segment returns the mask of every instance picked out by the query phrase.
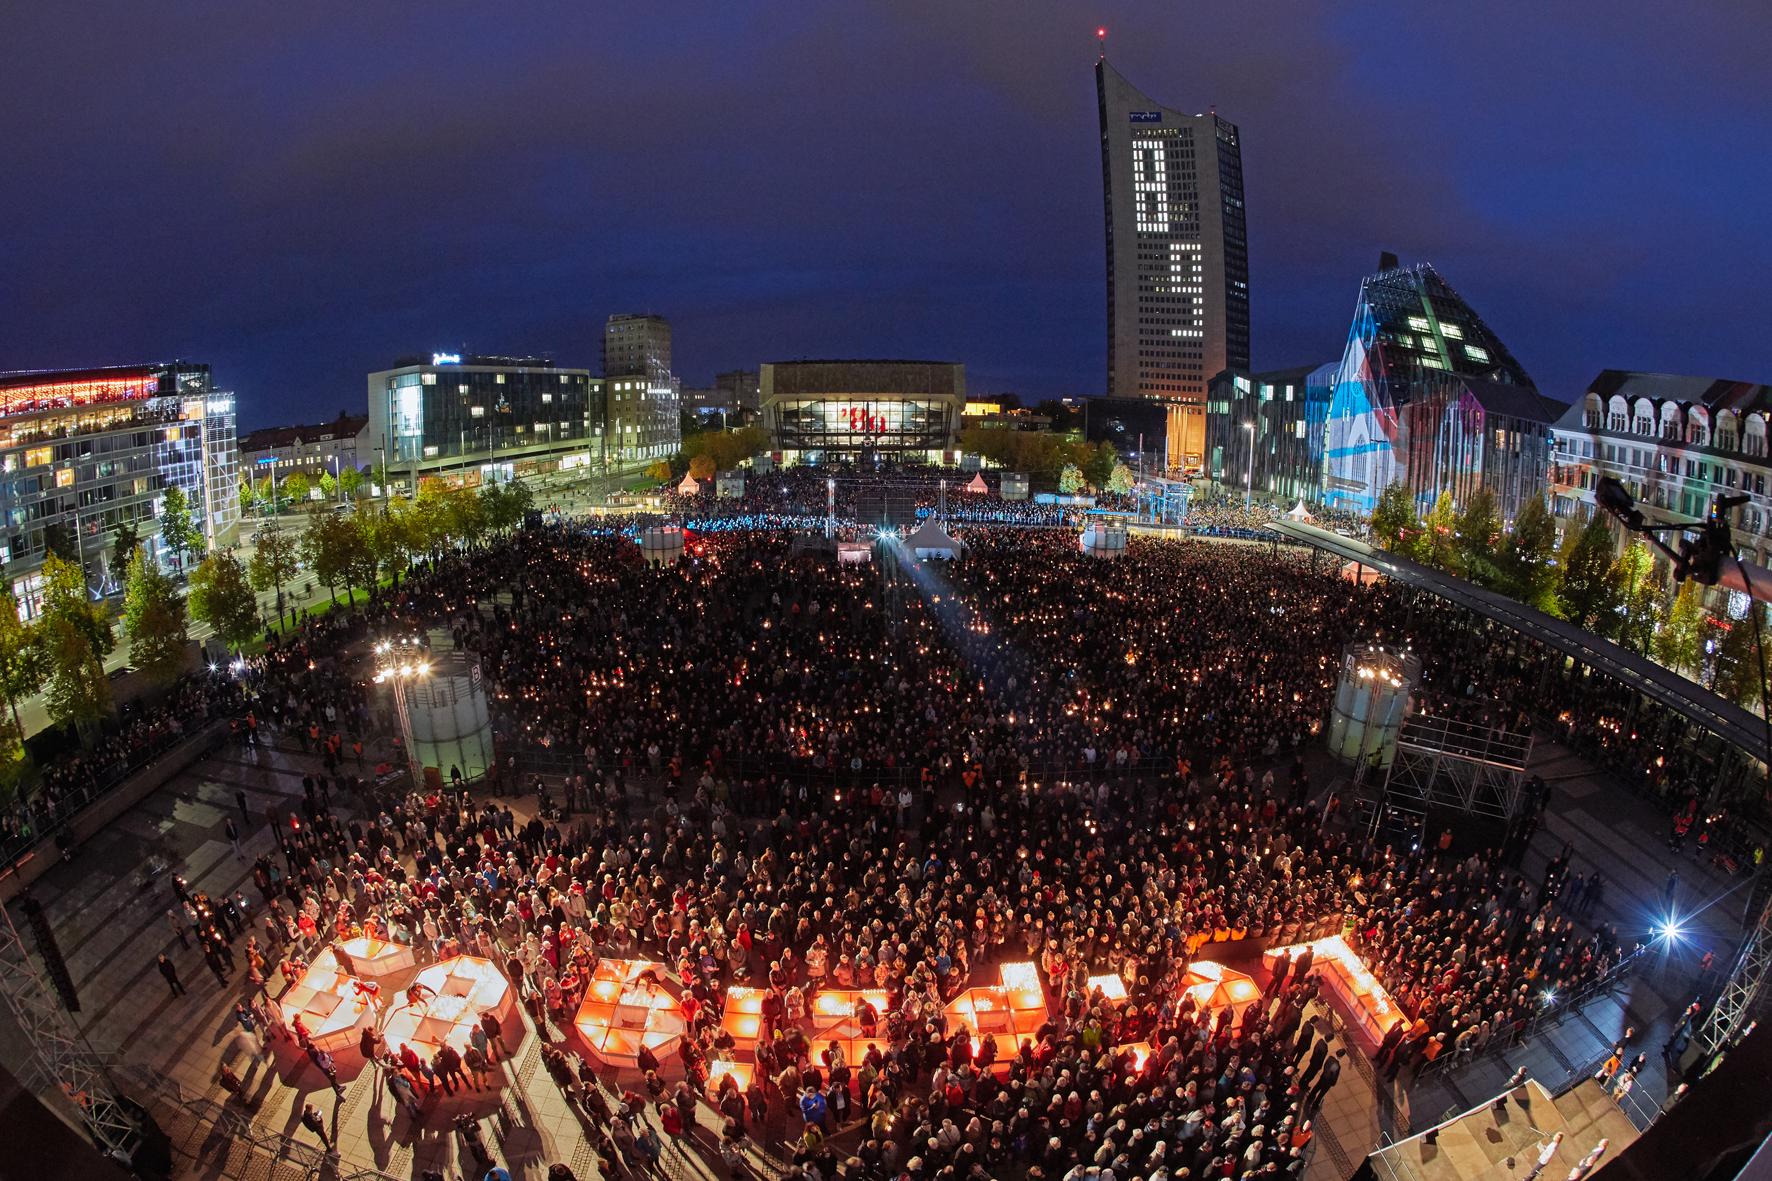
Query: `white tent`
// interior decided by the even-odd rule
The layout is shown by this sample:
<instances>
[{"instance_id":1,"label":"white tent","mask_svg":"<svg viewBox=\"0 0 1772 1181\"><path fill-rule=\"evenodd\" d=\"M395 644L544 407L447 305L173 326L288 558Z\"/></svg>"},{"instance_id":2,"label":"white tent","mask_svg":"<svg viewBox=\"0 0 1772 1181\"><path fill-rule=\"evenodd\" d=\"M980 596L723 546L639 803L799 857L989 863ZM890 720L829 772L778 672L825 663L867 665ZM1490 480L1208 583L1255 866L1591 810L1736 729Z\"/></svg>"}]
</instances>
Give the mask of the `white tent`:
<instances>
[{"instance_id":1,"label":"white tent","mask_svg":"<svg viewBox=\"0 0 1772 1181\"><path fill-rule=\"evenodd\" d=\"M989 489L981 474L975 474L972 480L965 486L964 491L971 494L988 494Z\"/></svg>"},{"instance_id":2,"label":"white tent","mask_svg":"<svg viewBox=\"0 0 1772 1181\"><path fill-rule=\"evenodd\" d=\"M964 542L950 536L933 518L929 518L905 540L905 544L918 559L933 557L952 559L957 558L966 551L967 547Z\"/></svg>"},{"instance_id":3,"label":"white tent","mask_svg":"<svg viewBox=\"0 0 1772 1181\"><path fill-rule=\"evenodd\" d=\"M1314 522L1315 518L1306 508L1301 497L1293 508L1284 514L1285 519L1297 522Z\"/></svg>"},{"instance_id":4,"label":"white tent","mask_svg":"<svg viewBox=\"0 0 1772 1181\"><path fill-rule=\"evenodd\" d=\"M1341 574L1344 579L1359 585L1366 585L1376 581L1383 577L1380 571L1373 567L1354 561L1349 561L1342 568Z\"/></svg>"},{"instance_id":5,"label":"white tent","mask_svg":"<svg viewBox=\"0 0 1772 1181\"><path fill-rule=\"evenodd\" d=\"M687 474L677 487L677 492L684 495L694 495L699 493L701 489L700 483L691 475Z\"/></svg>"}]
</instances>

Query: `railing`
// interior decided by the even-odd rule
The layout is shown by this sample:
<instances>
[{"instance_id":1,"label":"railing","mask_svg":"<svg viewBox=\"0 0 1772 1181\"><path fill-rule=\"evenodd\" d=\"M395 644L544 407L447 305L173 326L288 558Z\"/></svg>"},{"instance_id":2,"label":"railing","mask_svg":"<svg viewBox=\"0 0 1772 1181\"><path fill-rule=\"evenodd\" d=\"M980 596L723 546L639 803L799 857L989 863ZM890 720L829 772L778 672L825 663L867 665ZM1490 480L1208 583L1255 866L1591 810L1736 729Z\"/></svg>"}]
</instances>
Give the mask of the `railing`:
<instances>
[{"instance_id":1,"label":"railing","mask_svg":"<svg viewBox=\"0 0 1772 1181\"><path fill-rule=\"evenodd\" d=\"M1505 1038L1492 1039L1481 1051L1470 1053L1450 1051L1423 1067L1416 1077L1416 1082L1429 1080L1499 1056L1577 1013L1590 1001L1615 987L1627 976L1648 949L1641 944L1601 976L1566 996L1557 997L1520 1025L1513 1027Z\"/></svg>"},{"instance_id":2,"label":"railing","mask_svg":"<svg viewBox=\"0 0 1772 1181\"><path fill-rule=\"evenodd\" d=\"M136 1101L144 1106L157 1102L183 1111L194 1119L229 1138L245 1142L279 1160L288 1160L307 1172L310 1179L331 1174L330 1154L321 1148L294 1140L289 1137L258 1125L248 1113L203 1097L188 1095L170 1078L152 1073L134 1064L123 1064L112 1068L112 1075L127 1083ZM365 1173L351 1175L378 1179L383 1174Z\"/></svg>"},{"instance_id":3,"label":"railing","mask_svg":"<svg viewBox=\"0 0 1772 1181\"><path fill-rule=\"evenodd\" d=\"M1647 1130L1684 1091L1683 1085L1665 1100L1656 1100L1643 1085L1634 1085L1621 1094L1613 1086L1617 1078L1615 1074L1603 1081L1608 1094L1619 1109L1640 1133ZM1610 1052L1585 1064L1574 1072L1565 1085L1556 1090L1555 1095L1559 1098L1589 1080L1599 1080L1600 1071L1610 1056Z\"/></svg>"},{"instance_id":4,"label":"railing","mask_svg":"<svg viewBox=\"0 0 1772 1181\"><path fill-rule=\"evenodd\" d=\"M0 864L10 865L40 842L54 837L69 827L81 812L184 743L216 742L220 735L211 729L217 719L208 719L189 729L165 736L163 740L133 754L127 761L113 765L106 777L60 797L41 815L32 800L20 800L14 806L14 813L25 827L0 844Z\"/></svg>"}]
</instances>

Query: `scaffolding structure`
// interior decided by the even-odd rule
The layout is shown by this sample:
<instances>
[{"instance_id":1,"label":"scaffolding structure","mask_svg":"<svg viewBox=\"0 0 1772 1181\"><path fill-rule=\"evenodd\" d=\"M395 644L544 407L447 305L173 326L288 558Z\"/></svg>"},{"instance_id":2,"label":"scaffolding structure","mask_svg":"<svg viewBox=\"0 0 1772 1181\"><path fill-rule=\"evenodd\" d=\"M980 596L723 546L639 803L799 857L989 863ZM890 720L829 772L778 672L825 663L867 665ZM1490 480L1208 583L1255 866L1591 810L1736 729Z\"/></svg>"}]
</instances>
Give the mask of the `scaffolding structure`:
<instances>
[{"instance_id":1,"label":"scaffolding structure","mask_svg":"<svg viewBox=\"0 0 1772 1181\"><path fill-rule=\"evenodd\" d=\"M136 1118L119 1094L102 1059L86 1040L74 1019L65 1009L31 955L14 923L10 907L0 908L0 992L31 1047L32 1064L39 1076L55 1085L77 1111L98 1149L107 1156L126 1163L141 1134Z\"/></svg>"},{"instance_id":2,"label":"scaffolding structure","mask_svg":"<svg viewBox=\"0 0 1772 1181\"><path fill-rule=\"evenodd\" d=\"M1376 811L1374 824L1388 812L1393 823L1404 818L1423 823L1430 808L1437 807L1505 821L1512 819L1518 809L1532 746L1532 736L1418 713L1407 718L1397 736L1395 756L1386 771L1381 794L1382 806Z\"/></svg>"},{"instance_id":3,"label":"scaffolding structure","mask_svg":"<svg viewBox=\"0 0 1772 1181\"><path fill-rule=\"evenodd\" d=\"M1706 1058L1712 1058L1732 1046L1754 1021L1764 999L1768 975L1772 973L1772 876L1762 869L1753 885L1749 906L1750 923L1737 952L1731 971L1716 1001L1693 1037Z\"/></svg>"}]
</instances>

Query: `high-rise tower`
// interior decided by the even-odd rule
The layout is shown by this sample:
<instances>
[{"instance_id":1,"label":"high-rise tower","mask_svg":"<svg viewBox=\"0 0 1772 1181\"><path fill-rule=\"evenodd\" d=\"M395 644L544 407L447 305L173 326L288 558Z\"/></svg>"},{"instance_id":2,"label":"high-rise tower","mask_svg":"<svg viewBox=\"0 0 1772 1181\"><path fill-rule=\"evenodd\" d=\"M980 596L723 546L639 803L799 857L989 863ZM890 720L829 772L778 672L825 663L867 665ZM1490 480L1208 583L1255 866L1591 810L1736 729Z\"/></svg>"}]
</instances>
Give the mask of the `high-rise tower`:
<instances>
[{"instance_id":1,"label":"high-rise tower","mask_svg":"<svg viewBox=\"0 0 1772 1181\"><path fill-rule=\"evenodd\" d=\"M1198 466L1204 449L1204 411L1208 384L1221 370L1250 367L1250 327L1247 247L1239 132L1235 125L1211 114L1189 115L1161 106L1127 82L1102 56L1096 65L1101 134L1107 257L1107 392L1110 397L1159 399L1171 404L1167 439L1171 467Z\"/></svg>"}]
</instances>

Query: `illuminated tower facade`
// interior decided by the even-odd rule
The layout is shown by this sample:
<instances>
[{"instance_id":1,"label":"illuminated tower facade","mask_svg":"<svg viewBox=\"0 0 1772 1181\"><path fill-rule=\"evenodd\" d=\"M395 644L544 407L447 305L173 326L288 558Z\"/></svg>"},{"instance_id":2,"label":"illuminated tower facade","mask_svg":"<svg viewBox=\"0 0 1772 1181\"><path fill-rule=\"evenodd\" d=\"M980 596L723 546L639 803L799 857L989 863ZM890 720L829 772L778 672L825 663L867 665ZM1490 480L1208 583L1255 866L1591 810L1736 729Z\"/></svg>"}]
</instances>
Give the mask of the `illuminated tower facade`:
<instances>
[{"instance_id":1,"label":"illuminated tower facade","mask_svg":"<svg viewBox=\"0 0 1772 1181\"><path fill-rule=\"evenodd\" d=\"M1214 113L1189 115L1161 106L1133 86L1102 57L1096 64L1105 209L1107 278L1107 392L1110 397L1156 399L1167 403L1169 466L1199 468L1205 447L1205 407L1209 382L1224 369L1248 369L1250 360L1248 261L1239 131Z\"/></svg>"}]
</instances>

